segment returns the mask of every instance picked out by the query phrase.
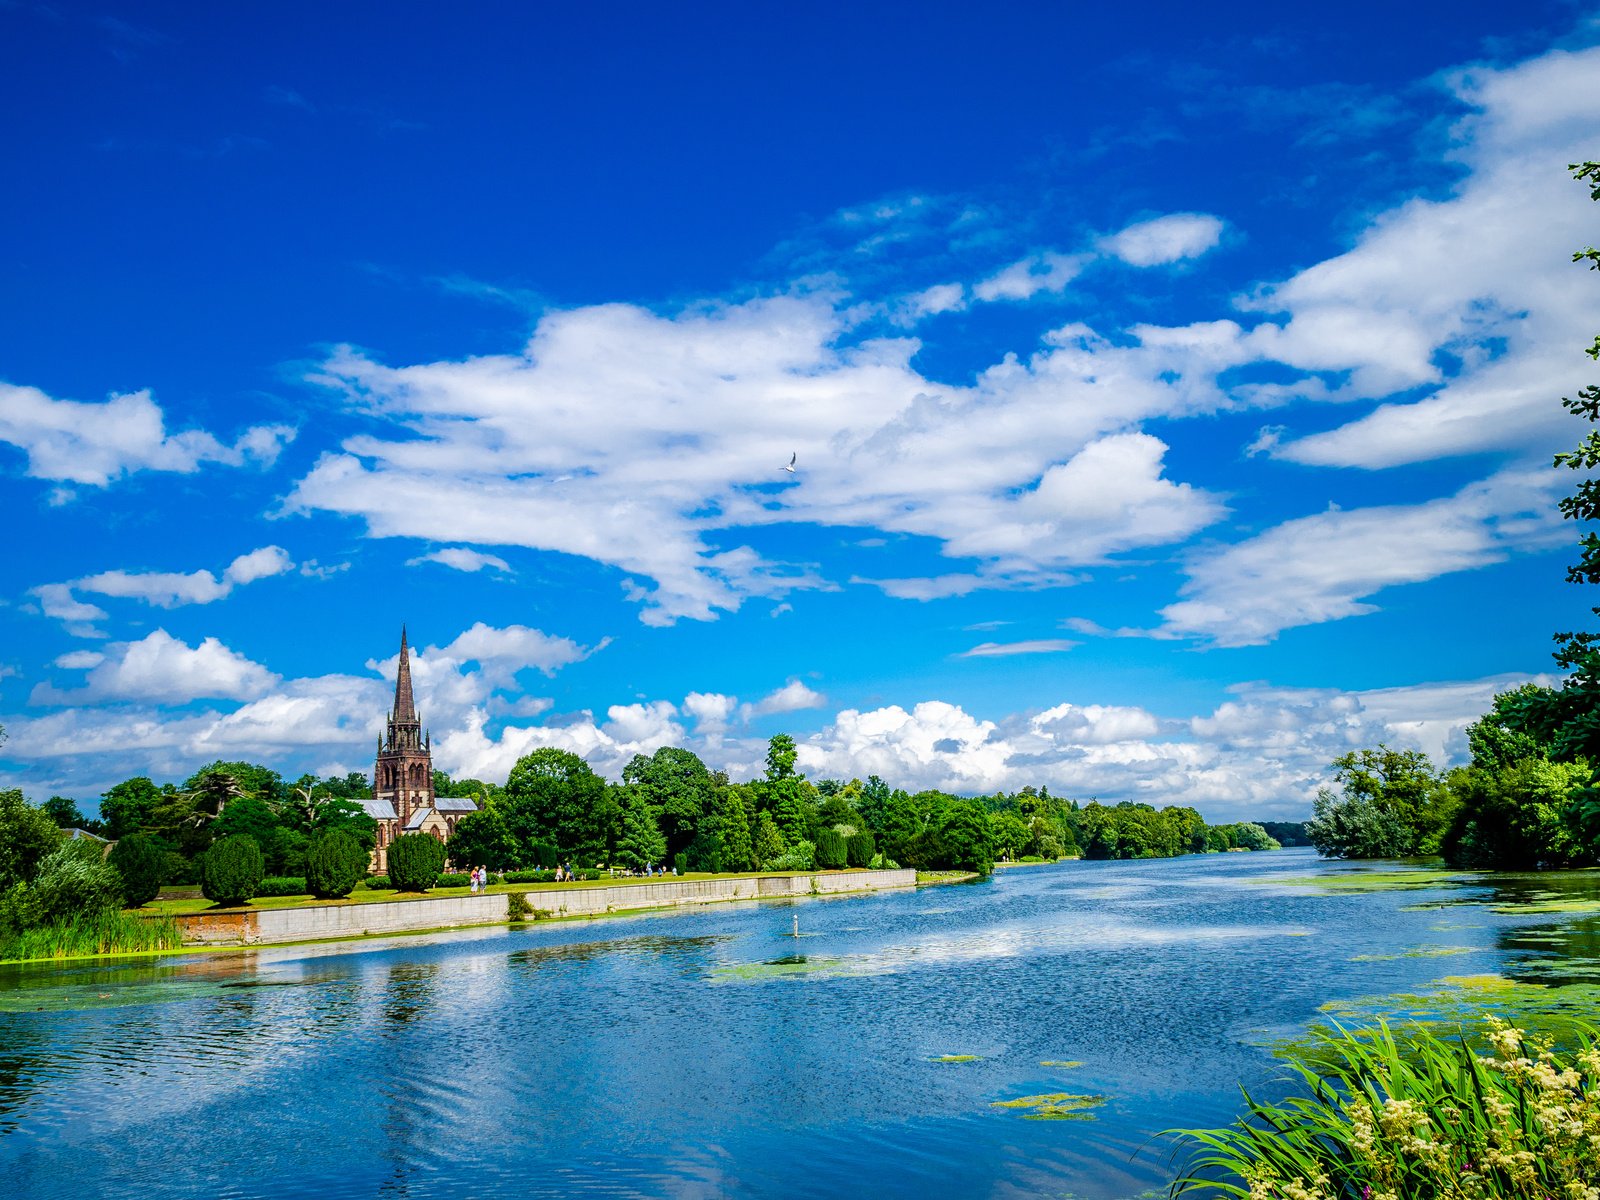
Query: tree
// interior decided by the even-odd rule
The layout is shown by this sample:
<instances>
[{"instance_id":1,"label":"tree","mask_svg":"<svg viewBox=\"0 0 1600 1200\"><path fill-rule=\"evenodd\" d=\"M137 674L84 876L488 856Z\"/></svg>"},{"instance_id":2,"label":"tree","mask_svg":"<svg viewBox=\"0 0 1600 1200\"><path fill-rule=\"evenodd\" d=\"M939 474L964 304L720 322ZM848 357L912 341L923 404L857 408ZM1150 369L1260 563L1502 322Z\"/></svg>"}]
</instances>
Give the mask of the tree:
<instances>
[{"instance_id":1,"label":"tree","mask_svg":"<svg viewBox=\"0 0 1600 1200\"><path fill-rule=\"evenodd\" d=\"M112 849L107 860L121 878L123 903L127 907L139 907L154 899L160 892L166 865L166 853L153 837L140 833L132 833L118 840Z\"/></svg>"},{"instance_id":2,"label":"tree","mask_svg":"<svg viewBox=\"0 0 1600 1200\"><path fill-rule=\"evenodd\" d=\"M188 794L202 793L219 787L213 777L222 774L233 780L237 795L252 795L275 808L289 800L289 790L279 773L263 765L239 761L219 761L206 765L185 781L179 790Z\"/></svg>"},{"instance_id":3,"label":"tree","mask_svg":"<svg viewBox=\"0 0 1600 1200\"><path fill-rule=\"evenodd\" d=\"M1519 726L1552 745L1552 756L1567 762L1582 758L1600 764L1600 633L1567 631L1556 633L1555 660L1563 670L1571 671L1558 691L1527 696L1516 705ZM1600 430L1591 428L1575 450L1554 455L1554 467L1587 474L1572 494L1558 502L1563 517L1591 527L1578 539L1579 557L1567 570L1566 581L1581 584L1600 583L1600 534L1592 531L1592 523L1600 519L1600 479L1593 474L1600 465ZM1567 412L1593 425L1600 420L1600 385L1592 384L1579 389L1573 398L1562 398ZM1600 162L1590 161L1568 165L1575 180L1589 187L1592 200L1600 201ZM1573 260L1600 271L1600 250L1592 245L1574 253ZM1592 360L1600 361L1600 335L1585 350ZM1600 606L1591 610L1600 615Z\"/></svg>"},{"instance_id":4,"label":"tree","mask_svg":"<svg viewBox=\"0 0 1600 1200\"><path fill-rule=\"evenodd\" d=\"M305 874L308 890L318 898L341 898L347 896L366 875L370 859L369 854L356 839L341 831L335 830L317 836L308 847L305 860Z\"/></svg>"},{"instance_id":5,"label":"tree","mask_svg":"<svg viewBox=\"0 0 1600 1200\"><path fill-rule=\"evenodd\" d=\"M1459 802L1421 751L1399 751L1382 745L1345 754L1331 764L1343 792L1342 797L1323 788L1314 804L1314 818L1306 829L1318 851L1327 856L1354 858L1391 857L1436 854Z\"/></svg>"},{"instance_id":6,"label":"tree","mask_svg":"<svg viewBox=\"0 0 1600 1200\"><path fill-rule=\"evenodd\" d=\"M310 824L310 832L314 834L341 832L355 839L369 854L376 846L377 822L356 799L337 796L330 796L316 805Z\"/></svg>"},{"instance_id":7,"label":"tree","mask_svg":"<svg viewBox=\"0 0 1600 1200\"><path fill-rule=\"evenodd\" d=\"M994 858L992 832L988 815L981 807L971 801L958 801L944 806L931 815L928 827L918 839L916 850L919 865L934 868L957 868L988 875L993 867Z\"/></svg>"},{"instance_id":8,"label":"tree","mask_svg":"<svg viewBox=\"0 0 1600 1200\"><path fill-rule=\"evenodd\" d=\"M54 821L59 828L66 829L78 828L92 831L91 826L97 826L99 822L92 822L81 812L75 800L61 796L51 796L40 808Z\"/></svg>"},{"instance_id":9,"label":"tree","mask_svg":"<svg viewBox=\"0 0 1600 1200\"><path fill-rule=\"evenodd\" d=\"M824 869L842 869L847 865L848 855L846 838L834 828L823 828L818 833L815 844L815 860L818 867Z\"/></svg>"},{"instance_id":10,"label":"tree","mask_svg":"<svg viewBox=\"0 0 1600 1200\"><path fill-rule=\"evenodd\" d=\"M785 734L777 734L770 739L766 759L768 780L775 781L788 778L796 774L797 749L793 738Z\"/></svg>"},{"instance_id":11,"label":"tree","mask_svg":"<svg viewBox=\"0 0 1600 1200\"><path fill-rule=\"evenodd\" d=\"M629 870L642 872L647 866L665 863L667 854L667 841L656 823L653 810L642 791L632 784L620 789L621 832L616 844L614 855L615 862Z\"/></svg>"},{"instance_id":12,"label":"tree","mask_svg":"<svg viewBox=\"0 0 1600 1200\"><path fill-rule=\"evenodd\" d=\"M750 825L750 814L744 802L740 789L731 785L720 788L718 812L721 828L723 866L725 870L739 872L756 869L760 864L756 863Z\"/></svg>"},{"instance_id":13,"label":"tree","mask_svg":"<svg viewBox=\"0 0 1600 1200\"><path fill-rule=\"evenodd\" d=\"M616 802L606 784L581 757L565 750L542 748L520 758L510 772L500 809L506 828L516 842L520 858L531 859L533 845L549 841L561 852L589 864L600 860L614 840L614 826L617 813Z\"/></svg>"},{"instance_id":14,"label":"tree","mask_svg":"<svg viewBox=\"0 0 1600 1200\"><path fill-rule=\"evenodd\" d=\"M0 892L20 882L30 882L36 877L41 861L63 841L62 832L43 811L27 803L19 789L0 790Z\"/></svg>"},{"instance_id":15,"label":"tree","mask_svg":"<svg viewBox=\"0 0 1600 1200\"><path fill-rule=\"evenodd\" d=\"M702 761L690 751L673 747L662 747L650 756L637 755L623 768L623 782L637 788L656 814L656 820L666 838L668 856L685 850L701 831L701 827L714 813L717 785Z\"/></svg>"},{"instance_id":16,"label":"tree","mask_svg":"<svg viewBox=\"0 0 1600 1200\"><path fill-rule=\"evenodd\" d=\"M1526 870L1573 865L1586 857L1577 804L1592 774L1587 763L1554 763L1541 756L1528 756L1495 768L1477 766L1457 772L1452 779L1461 807L1440 849L1451 865L1506 870Z\"/></svg>"},{"instance_id":17,"label":"tree","mask_svg":"<svg viewBox=\"0 0 1600 1200\"><path fill-rule=\"evenodd\" d=\"M101 846L93 841L69 840L62 843L41 861L33 886L43 920L64 923L83 917L90 917L118 908L122 900L123 882L116 869L104 860Z\"/></svg>"},{"instance_id":18,"label":"tree","mask_svg":"<svg viewBox=\"0 0 1600 1200\"><path fill-rule=\"evenodd\" d=\"M99 806L107 837L115 839L147 828L156 809L163 800L162 791L147 777L134 777L114 786L103 795Z\"/></svg>"},{"instance_id":19,"label":"tree","mask_svg":"<svg viewBox=\"0 0 1600 1200\"><path fill-rule=\"evenodd\" d=\"M1006 811L995 815L992 822L997 854L1003 858L1016 859L1025 854L1032 839L1029 826L1018 813Z\"/></svg>"},{"instance_id":20,"label":"tree","mask_svg":"<svg viewBox=\"0 0 1600 1200\"><path fill-rule=\"evenodd\" d=\"M459 865L480 865L497 872L513 869L524 864L519 861L515 844L508 832L497 810L492 807L467 814L460 819L447 842L447 854L450 861Z\"/></svg>"},{"instance_id":21,"label":"tree","mask_svg":"<svg viewBox=\"0 0 1600 1200\"><path fill-rule=\"evenodd\" d=\"M250 837L242 834L216 841L201 858L201 889L204 896L219 905L228 907L246 904L256 895L265 872L264 860L259 845Z\"/></svg>"},{"instance_id":22,"label":"tree","mask_svg":"<svg viewBox=\"0 0 1600 1200\"><path fill-rule=\"evenodd\" d=\"M753 846L754 858L761 868L766 868L768 864L782 857L785 848L782 836L770 814L763 812L758 817L753 838Z\"/></svg>"},{"instance_id":23,"label":"tree","mask_svg":"<svg viewBox=\"0 0 1600 1200\"><path fill-rule=\"evenodd\" d=\"M399 891L425 892L435 884L444 866L446 855L444 844L430 835L418 832L399 835L388 847L387 855L388 873L391 884Z\"/></svg>"}]
</instances>

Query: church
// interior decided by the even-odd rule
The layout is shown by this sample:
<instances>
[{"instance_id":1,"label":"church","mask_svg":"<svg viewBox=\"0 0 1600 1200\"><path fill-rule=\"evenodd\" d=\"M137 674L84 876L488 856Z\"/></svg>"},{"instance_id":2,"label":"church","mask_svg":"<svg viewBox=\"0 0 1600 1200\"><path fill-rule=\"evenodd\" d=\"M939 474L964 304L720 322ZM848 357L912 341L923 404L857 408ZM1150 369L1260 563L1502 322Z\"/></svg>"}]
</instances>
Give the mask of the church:
<instances>
[{"instance_id":1,"label":"church","mask_svg":"<svg viewBox=\"0 0 1600 1200\"><path fill-rule=\"evenodd\" d=\"M370 869L379 875L387 872L387 848L399 834L421 832L445 841L461 817L479 808L471 798L436 797L431 756L431 733L425 734L414 702L407 635L403 627L400 649L394 705L387 719L386 736L379 737L372 782L372 797L362 802L368 814L377 821L377 838Z\"/></svg>"}]
</instances>

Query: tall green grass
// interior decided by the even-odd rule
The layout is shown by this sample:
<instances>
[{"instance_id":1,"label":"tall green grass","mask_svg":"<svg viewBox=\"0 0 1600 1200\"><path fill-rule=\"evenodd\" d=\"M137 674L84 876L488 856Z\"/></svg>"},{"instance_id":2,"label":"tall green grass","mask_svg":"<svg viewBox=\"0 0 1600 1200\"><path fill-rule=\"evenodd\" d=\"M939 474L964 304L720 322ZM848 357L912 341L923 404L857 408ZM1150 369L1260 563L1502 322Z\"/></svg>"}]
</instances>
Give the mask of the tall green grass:
<instances>
[{"instance_id":1,"label":"tall green grass","mask_svg":"<svg viewBox=\"0 0 1600 1200\"><path fill-rule=\"evenodd\" d=\"M35 960L174 949L182 944L182 936L177 922L170 917L145 918L126 912L112 911L23 930L0 940L0 961Z\"/></svg>"},{"instance_id":2,"label":"tall green grass","mask_svg":"<svg viewBox=\"0 0 1600 1200\"><path fill-rule=\"evenodd\" d=\"M1264 1200L1600 1200L1600 1038L1592 1028L1573 1025L1561 1050L1490 1017L1483 1037L1490 1054L1479 1055L1464 1032L1449 1040L1417 1027L1398 1034L1385 1024L1371 1031L1324 1031L1289 1061L1303 1093L1271 1105L1246 1096L1246 1115L1228 1129L1178 1131L1191 1157L1170 1195L1219 1195Z\"/></svg>"}]
</instances>

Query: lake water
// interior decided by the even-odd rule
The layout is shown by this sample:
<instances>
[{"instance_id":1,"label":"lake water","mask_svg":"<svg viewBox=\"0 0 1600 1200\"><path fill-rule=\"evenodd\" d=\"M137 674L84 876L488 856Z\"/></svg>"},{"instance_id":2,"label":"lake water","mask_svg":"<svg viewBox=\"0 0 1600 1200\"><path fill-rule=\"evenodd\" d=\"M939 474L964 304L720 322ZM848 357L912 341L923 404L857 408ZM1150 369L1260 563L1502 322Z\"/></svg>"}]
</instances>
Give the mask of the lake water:
<instances>
[{"instance_id":1,"label":"lake water","mask_svg":"<svg viewBox=\"0 0 1600 1200\"><path fill-rule=\"evenodd\" d=\"M1280 1072L1268 1044L1303 1033L1329 1000L1356 1011L1445 1009L1463 995L1437 980L1492 975L1572 987L1547 993L1588 1003L1600 947L1591 907L1600 893L1595 872L1541 877L1414 877L1420 888L1363 890L1342 886L1395 864L1336 864L1291 850L1131 863L1072 863L1002 870L990 881L883 895L709 907L702 911L242 954L186 955L92 966L0 968L0 1194L12 1200L54 1197L336 1197L615 1196L1129 1197L1164 1187L1173 1170L1159 1130L1231 1121L1242 1082L1270 1093ZM1006 1101L1058 1096L1054 1110Z\"/></svg>"}]
</instances>

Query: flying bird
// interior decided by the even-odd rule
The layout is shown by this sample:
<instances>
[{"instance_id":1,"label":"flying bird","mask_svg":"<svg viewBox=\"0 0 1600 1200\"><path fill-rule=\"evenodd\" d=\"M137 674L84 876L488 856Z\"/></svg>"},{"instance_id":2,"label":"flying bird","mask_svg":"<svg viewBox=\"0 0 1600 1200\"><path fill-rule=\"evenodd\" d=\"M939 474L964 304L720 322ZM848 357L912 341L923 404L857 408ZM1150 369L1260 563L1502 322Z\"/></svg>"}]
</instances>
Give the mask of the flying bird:
<instances>
[{"instance_id":1,"label":"flying bird","mask_svg":"<svg viewBox=\"0 0 1600 1200\"><path fill-rule=\"evenodd\" d=\"M791 460L789 464L783 466L783 470L790 473L796 473L797 452L792 452Z\"/></svg>"}]
</instances>

